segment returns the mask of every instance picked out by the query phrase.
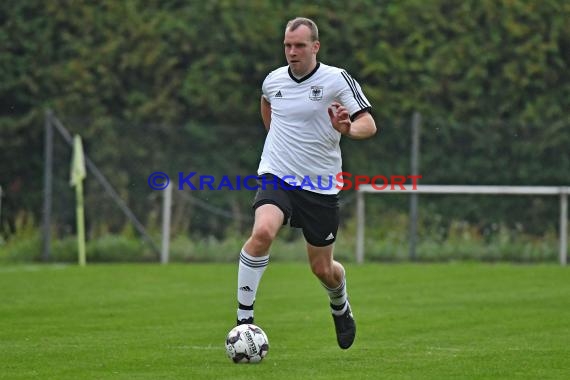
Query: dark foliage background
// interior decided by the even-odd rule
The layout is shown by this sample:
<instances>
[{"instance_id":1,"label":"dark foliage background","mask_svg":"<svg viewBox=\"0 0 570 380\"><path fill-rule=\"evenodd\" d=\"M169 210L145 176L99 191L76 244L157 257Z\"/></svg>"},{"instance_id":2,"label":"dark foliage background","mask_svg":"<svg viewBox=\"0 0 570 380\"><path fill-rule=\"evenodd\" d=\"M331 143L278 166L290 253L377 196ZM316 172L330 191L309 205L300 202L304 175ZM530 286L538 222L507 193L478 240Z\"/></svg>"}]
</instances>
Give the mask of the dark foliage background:
<instances>
[{"instance_id":1,"label":"dark foliage background","mask_svg":"<svg viewBox=\"0 0 570 380\"><path fill-rule=\"evenodd\" d=\"M369 141L343 141L345 169L362 174L409 174L410 117L415 110L422 113L421 170L425 184L570 185L570 2L559 0L494 0L318 1L177 1L173 0L75 1L6 0L0 3L0 185L4 188L2 232L9 235L22 211L41 219L44 111L49 107L70 131L82 135L87 153L147 227L155 226L160 214L160 195L148 188L147 176L155 171L237 175L255 173L264 135L258 109L261 81L275 67L285 64L281 45L285 21L299 15L314 18L320 28L322 48L319 58L324 62L346 68L359 81L372 104L381 133ZM423 197L422 211L479 222L482 227L491 223L523 223L524 228L540 233L556 224L556 203L544 199L514 198ZM174 230L222 237L231 229L247 229L251 191L209 191L192 193L175 191ZM74 223L73 192L68 186L70 150L56 135L54 214L58 233L72 232ZM127 221L91 176L86 181L86 209L90 235L123 229ZM372 221L383 216L388 209L406 210L407 198L375 197L370 203ZM350 218L352 194L346 193L344 213ZM227 211L234 218L212 213L211 209Z\"/></svg>"}]
</instances>

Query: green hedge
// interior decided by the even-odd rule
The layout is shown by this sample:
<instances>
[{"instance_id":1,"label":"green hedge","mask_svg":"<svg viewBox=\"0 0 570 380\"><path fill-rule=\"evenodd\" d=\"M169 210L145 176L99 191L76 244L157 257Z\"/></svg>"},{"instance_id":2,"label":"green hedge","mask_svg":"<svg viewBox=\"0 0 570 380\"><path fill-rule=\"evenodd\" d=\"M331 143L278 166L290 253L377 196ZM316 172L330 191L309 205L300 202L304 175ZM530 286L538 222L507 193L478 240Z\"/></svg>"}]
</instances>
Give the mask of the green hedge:
<instances>
[{"instance_id":1,"label":"green hedge","mask_svg":"<svg viewBox=\"0 0 570 380\"><path fill-rule=\"evenodd\" d=\"M480 233L478 228L464 221L454 221L448 230L430 230L420 224L416 255L417 261L424 262L470 260L496 262L500 261L529 263L558 261L558 239L555 231L551 231L540 237L530 236L520 231L514 231L502 225L484 235ZM234 236L221 240L196 236L178 235L171 240L170 249L170 262L237 262L240 250L247 236ZM409 260L408 235L407 231L408 221L405 215L392 215L381 224L366 227L365 255L366 261L399 262ZM87 263L110 262L159 262L158 257L148 246L135 237L118 235L107 235L87 242ZM41 250L40 233L36 232L32 236L10 240L0 245L0 263L37 262L41 261ZM290 236L285 229L271 247L271 261L306 261L306 245L301 236ZM340 230L334 253L339 260L347 262L354 262L355 240L355 223L351 221ZM50 262L69 263L77 263L77 242L74 237L57 239L52 242Z\"/></svg>"},{"instance_id":2,"label":"green hedge","mask_svg":"<svg viewBox=\"0 0 570 380\"><path fill-rule=\"evenodd\" d=\"M0 160L0 184L5 191L2 214L4 234L13 234L17 212L25 209L40 219L42 207L43 129L45 108L49 106L71 131L83 135L87 153L98 165L131 208L145 223L157 213L158 198L145 183L151 171L196 171L208 174L252 174L257 165L264 135L258 111L261 82L270 69L283 64L282 39L285 22L298 14L314 18L320 27L322 46L320 60L346 68L358 79L372 104L381 133L369 142L345 142L345 161L347 169L369 173L408 173L409 120L413 111L420 111L424 117L421 165L425 183L462 183L562 185L570 184L570 115L570 2L562 0L435 0L379 1L369 0L308 2L240 1L57 1L1 1L0 16L0 151L5 159ZM55 176L55 224L60 234L73 224L73 195L67 184L70 152L56 135ZM502 208L484 206L465 217L453 213L460 207L449 203L441 212L450 219L488 216L500 222L531 221L537 226L551 227L540 204L532 204L525 215L523 207L509 201ZM103 223L116 233L124 226L125 219L91 177L86 182L87 218L94 228ZM227 233L227 221L185 203L193 219L187 224L181 216L173 227L181 233L196 232L221 238ZM197 195L214 206L246 213L251 193ZM508 209L517 211L512 221Z\"/></svg>"}]
</instances>

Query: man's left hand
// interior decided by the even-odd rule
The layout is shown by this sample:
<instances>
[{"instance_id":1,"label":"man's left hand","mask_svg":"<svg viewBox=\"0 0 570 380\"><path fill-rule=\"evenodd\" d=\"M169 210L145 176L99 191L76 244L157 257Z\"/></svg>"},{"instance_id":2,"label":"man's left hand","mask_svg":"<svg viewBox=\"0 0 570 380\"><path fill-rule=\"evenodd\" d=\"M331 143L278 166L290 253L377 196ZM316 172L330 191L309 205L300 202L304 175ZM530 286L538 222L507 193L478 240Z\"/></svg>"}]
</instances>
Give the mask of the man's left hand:
<instances>
[{"instance_id":1,"label":"man's left hand","mask_svg":"<svg viewBox=\"0 0 570 380\"><path fill-rule=\"evenodd\" d=\"M349 113L347 109L338 102L334 102L328 109L328 112L333 128L343 135L348 135L350 132L351 122Z\"/></svg>"}]
</instances>

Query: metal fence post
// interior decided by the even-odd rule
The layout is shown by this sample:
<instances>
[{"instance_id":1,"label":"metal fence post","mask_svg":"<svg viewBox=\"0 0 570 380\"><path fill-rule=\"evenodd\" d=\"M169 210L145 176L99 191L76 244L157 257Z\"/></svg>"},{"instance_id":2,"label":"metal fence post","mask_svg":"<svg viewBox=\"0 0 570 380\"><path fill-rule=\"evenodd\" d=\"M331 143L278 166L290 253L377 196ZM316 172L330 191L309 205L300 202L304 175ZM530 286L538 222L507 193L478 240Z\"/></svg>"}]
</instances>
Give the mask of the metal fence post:
<instances>
[{"instance_id":1,"label":"metal fence post","mask_svg":"<svg viewBox=\"0 0 570 380\"><path fill-rule=\"evenodd\" d=\"M162 235L161 258L161 263L166 265L169 261L169 254L170 232L171 213L172 193L172 188L173 186L170 182L163 192L163 202L162 225Z\"/></svg>"},{"instance_id":2,"label":"metal fence post","mask_svg":"<svg viewBox=\"0 0 570 380\"><path fill-rule=\"evenodd\" d=\"M361 265L364 261L364 252L365 230L365 218L364 195L364 191L356 190L356 252L356 262Z\"/></svg>"},{"instance_id":3,"label":"metal fence post","mask_svg":"<svg viewBox=\"0 0 570 380\"><path fill-rule=\"evenodd\" d=\"M45 125L44 160L44 188L43 211L42 246L42 259L46 262L50 260L51 242L51 225L52 203L53 160L53 136L52 115L52 111L48 109L45 113Z\"/></svg>"},{"instance_id":4,"label":"metal fence post","mask_svg":"<svg viewBox=\"0 0 570 380\"><path fill-rule=\"evenodd\" d=\"M412 130L411 153L411 175L419 175L419 160L420 138L421 116L420 112L414 112L412 120ZM417 234L418 212L418 194L413 192L410 196L410 225L409 248L409 258L412 262L416 260L416 246Z\"/></svg>"},{"instance_id":5,"label":"metal fence post","mask_svg":"<svg viewBox=\"0 0 570 380\"><path fill-rule=\"evenodd\" d=\"M566 188L561 192L560 197L560 241L559 254L560 264L564 267L567 263L568 225L568 192L564 190L569 190Z\"/></svg>"}]
</instances>

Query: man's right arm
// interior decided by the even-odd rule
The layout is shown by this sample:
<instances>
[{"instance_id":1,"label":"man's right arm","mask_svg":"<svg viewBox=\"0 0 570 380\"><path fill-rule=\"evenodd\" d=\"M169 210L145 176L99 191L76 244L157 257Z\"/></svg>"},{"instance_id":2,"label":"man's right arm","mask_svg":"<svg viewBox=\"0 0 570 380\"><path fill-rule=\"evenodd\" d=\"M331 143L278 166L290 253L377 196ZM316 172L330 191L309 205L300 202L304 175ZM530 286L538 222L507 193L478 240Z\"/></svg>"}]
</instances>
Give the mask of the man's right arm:
<instances>
[{"instance_id":1,"label":"man's right arm","mask_svg":"<svg viewBox=\"0 0 570 380\"><path fill-rule=\"evenodd\" d=\"M270 126L271 122L271 105L263 95L261 97L261 106L260 104L262 120L266 130L269 131Z\"/></svg>"}]
</instances>

